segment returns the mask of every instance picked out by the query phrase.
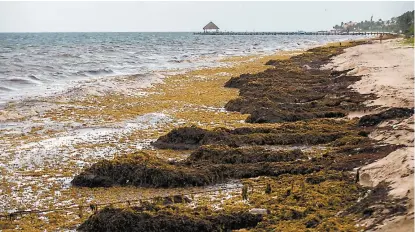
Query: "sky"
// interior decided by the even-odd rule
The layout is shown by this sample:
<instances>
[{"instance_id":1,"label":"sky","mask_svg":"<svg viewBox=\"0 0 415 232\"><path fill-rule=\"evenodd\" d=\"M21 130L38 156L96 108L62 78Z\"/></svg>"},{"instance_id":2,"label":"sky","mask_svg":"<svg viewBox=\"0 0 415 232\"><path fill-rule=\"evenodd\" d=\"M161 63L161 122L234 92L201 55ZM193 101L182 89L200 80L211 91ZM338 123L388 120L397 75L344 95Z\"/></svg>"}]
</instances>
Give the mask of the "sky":
<instances>
[{"instance_id":1,"label":"sky","mask_svg":"<svg viewBox=\"0 0 415 232\"><path fill-rule=\"evenodd\" d=\"M307 31L328 30L341 22L370 20L372 14L374 20L382 19L386 20L399 15L414 8L413 2L300 2L63 2L0 2L0 32L133 32L202 31L203 26L212 21L223 31L296 31L300 30Z\"/></svg>"}]
</instances>

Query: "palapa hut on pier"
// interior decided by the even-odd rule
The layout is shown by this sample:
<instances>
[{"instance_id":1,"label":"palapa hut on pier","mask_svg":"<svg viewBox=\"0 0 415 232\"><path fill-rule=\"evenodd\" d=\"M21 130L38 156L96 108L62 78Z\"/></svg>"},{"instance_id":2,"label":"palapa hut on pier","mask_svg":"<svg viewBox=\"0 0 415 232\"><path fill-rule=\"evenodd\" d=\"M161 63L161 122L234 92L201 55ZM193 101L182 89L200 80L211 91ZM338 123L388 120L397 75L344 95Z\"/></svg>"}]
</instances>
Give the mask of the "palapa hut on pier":
<instances>
[{"instance_id":1,"label":"palapa hut on pier","mask_svg":"<svg viewBox=\"0 0 415 232\"><path fill-rule=\"evenodd\" d=\"M208 32L210 31L208 30L216 30L217 33L219 29L213 22L209 22L204 28L203 26L203 29L205 33Z\"/></svg>"}]
</instances>

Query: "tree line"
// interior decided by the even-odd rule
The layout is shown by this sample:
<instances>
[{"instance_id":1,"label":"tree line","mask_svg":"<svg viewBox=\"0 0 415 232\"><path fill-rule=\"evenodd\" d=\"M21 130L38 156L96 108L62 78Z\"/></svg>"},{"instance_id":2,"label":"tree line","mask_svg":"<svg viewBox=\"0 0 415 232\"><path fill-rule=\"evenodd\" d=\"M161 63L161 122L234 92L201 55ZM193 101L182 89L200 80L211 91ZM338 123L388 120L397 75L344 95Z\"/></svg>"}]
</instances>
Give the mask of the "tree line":
<instances>
[{"instance_id":1,"label":"tree line","mask_svg":"<svg viewBox=\"0 0 415 232\"><path fill-rule=\"evenodd\" d=\"M368 20L363 21L359 22L343 22L342 21L340 25L336 25L332 28L336 30L347 31L376 31L391 32L400 33L404 34L408 36L414 35L414 11L409 11L397 17L393 17L390 19L385 21L381 19L379 19L376 21L373 20L373 16Z\"/></svg>"}]
</instances>

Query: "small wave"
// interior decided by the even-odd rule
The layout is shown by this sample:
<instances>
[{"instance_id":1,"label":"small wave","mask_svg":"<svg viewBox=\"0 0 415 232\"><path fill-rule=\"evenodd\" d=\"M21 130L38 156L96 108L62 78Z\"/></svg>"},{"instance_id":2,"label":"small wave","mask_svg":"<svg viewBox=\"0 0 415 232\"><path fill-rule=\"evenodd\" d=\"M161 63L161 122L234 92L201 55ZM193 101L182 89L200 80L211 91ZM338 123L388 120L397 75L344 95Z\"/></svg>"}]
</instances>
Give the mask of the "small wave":
<instances>
[{"instance_id":1,"label":"small wave","mask_svg":"<svg viewBox=\"0 0 415 232\"><path fill-rule=\"evenodd\" d=\"M181 63L184 61L182 60L168 60L169 63Z\"/></svg>"},{"instance_id":2,"label":"small wave","mask_svg":"<svg viewBox=\"0 0 415 232\"><path fill-rule=\"evenodd\" d=\"M87 76L85 72L83 71L79 71L72 74L74 76Z\"/></svg>"},{"instance_id":3,"label":"small wave","mask_svg":"<svg viewBox=\"0 0 415 232\"><path fill-rule=\"evenodd\" d=\"M189 60L170 60L167 62L172 63L193 63Z\"/></svg>"},{"instance_id":4,"label":"small wave","mask_svg":"<svg viewBox=\"0 0 415 232\"><path fill-rule=\"evenodd\" d=\"M210 52L202 52L201 55L213 55L219 53L217 51L214 51Z\"/></svg>"},{"instance_id":5,"label":"small wave","mask_svg":"<svg viewBox=\"0 0 415 232\"><path fill-rule=\"evenodd\" d=\"M7 92L13 91L13 89L1 86L0 87L0 91Z\"/></svg>"},{"instance_id":6,"label":"small wave","mask_svg":"<svg viewBox=\"0 0 415 232\"><path fill-rule=\"evenodd\" d=\"M80 76L95 75L106 74L110 74L115 72L113 70L108 68L104 68L104 69L91 70L81 71L76 72L75 75Z\"/></svg>"},{"instance_id":7,"label":"small wave","mask_svg":"<svg viewBox=\"0 0 415 232\"><path fill-rule=\"evenodd\" d=\"M82 58L78 55L75 55L67 53L63 53L63 54L56 55L59 57L72 58Z\"/></svg>"},{"instance_id":8,"label":"small wave","mask_svg":"<svg viewBox=\"0 0 415 232\"><path fill-rule=\"evenodd\" d=\"M35 82L33 80L20 78L11 78L7 80L5 80L12 83L21 84L35 84Z\"/></svg>"},{"instance_id":9,"label":"small wave","mask_svg":"<svg viewBox=\"0 0 415 232\"><path fill-rule=\"evenodd\" d=\"M32 74L31 73L28 77L33 80L40 81L40 79L39 78Z\"/></svg>"},{"instance_id":10,"label":"small wave","mask_svg":"<svg viewBox=\"0 0 415 232\"><path fill-rule=\"evenodd\" d=\"M52 66L47 65L43 67L47 69L53 70L55 68Z\"/></svg>"}]
</instances>

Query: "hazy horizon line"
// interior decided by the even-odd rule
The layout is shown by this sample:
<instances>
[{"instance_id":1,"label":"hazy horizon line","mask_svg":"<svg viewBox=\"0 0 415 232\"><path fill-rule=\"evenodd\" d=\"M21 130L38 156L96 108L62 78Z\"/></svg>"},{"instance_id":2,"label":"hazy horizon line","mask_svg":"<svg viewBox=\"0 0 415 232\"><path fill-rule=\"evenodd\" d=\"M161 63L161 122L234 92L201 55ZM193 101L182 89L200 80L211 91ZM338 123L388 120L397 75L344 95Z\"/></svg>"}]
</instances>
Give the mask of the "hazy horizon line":
<instances>
[{"instance_id":1,"label":"hazy horizon line","mask_svg":"<svg viewBox=\"0 0 415 232\"><path fill-rule=\"evenodd\" d=\"M196 33L203 32L203 30L198 30L200 31L0 31L0 34L13 33ZM313 30L307 31L301 30L281 31L282 30L268 31L264 30L264 31L251 30L247 30L243 31L242 30L228 31L230 30L223 31L219 30L219 32L296 32L301 31L308 32L327 31L334 30L332 29L328 30Z\"/></svg>"}]
</instances>

